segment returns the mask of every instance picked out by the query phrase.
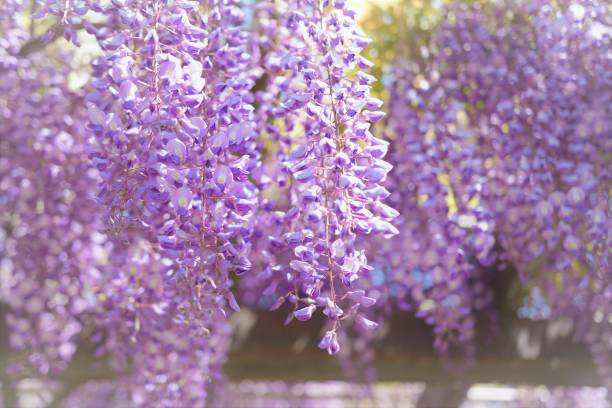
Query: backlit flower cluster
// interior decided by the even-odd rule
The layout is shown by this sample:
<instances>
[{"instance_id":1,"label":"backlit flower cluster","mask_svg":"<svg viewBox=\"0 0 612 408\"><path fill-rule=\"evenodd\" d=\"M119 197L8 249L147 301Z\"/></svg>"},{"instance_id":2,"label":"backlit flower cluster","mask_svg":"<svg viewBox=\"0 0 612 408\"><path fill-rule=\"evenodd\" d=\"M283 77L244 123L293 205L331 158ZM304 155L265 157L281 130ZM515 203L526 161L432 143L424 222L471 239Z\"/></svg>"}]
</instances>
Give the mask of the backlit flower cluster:
<instances>
[{"instance_id":1,"label":"backlit flower cluster","mask_svg":"<svg viewBox=\"0 0 612 408\"><path fill-rule=\"evenodd\" d=\"M41 1L33 15L32 25L41 19L51 26L36 42L51 42L61 35L78 47L87 34L101 51L92 62L89 82L76 92L67 90L69 65L56 61L48 65L39 61L46 56L30 51L29 36L17 17L26 7L20 2L7 2L3 21L12 35L2 45L7 96L3 107L7 157L2 162L9 240L4 246L15 282L8 323L14 329L13 346L31 351L31 363L44 373L67 366L85 325L99 358L109 358L137 405L200 406L207 402L207 386L221 379L221 369L231 341L227 315L240 309L233 290L233 280L258 268L247 280L274 280L290 289L253 292L256 298L269 292L279 305L288 298L295 306L291 317L307 321L319 305L333 323L319 345L332 354L340 350L336 332L342 319L352 318L369 330L377 326L357 310L375 303L363 290L352 290L358 277L369 270L364 251L355 245L359 236L373 232L388 236L397 232L389 222L397 213L381 202L389 194L381 184L392 166L383 161L387 143L372 136L369 123L382 119L381 101L369 96L370 76L362 72L372 64L359 54L369 41L356 29L355 14L340 1L260 3L255 12L269 14L268 25L247 20L239 1L177 1L173 0L92 2L72 1ZM245 31L249 24L258 26L256 36ZM279 147L271 154L270 141ZM262 154L270 158L262 166Z\"/></svg>"},{"instance_id":2,"label":"backlit flower cluster","mask_svg":"<svg viewBox=\"0 0 612 408\"><path fill-rule=\"evenodd\" d=\"M154 400L165 406L174 406L184 400L196 406L203 403L206 385L217 375L229 345L226 318L230 309L239 310L232 288L231 273L242 275L252 268L248 257L258 190L250 175L259 165L250 89L253 85L246 33L241 30L243 14L236 2L211 1L203 5L192 2L157 1L112 4L101 10L115 26L113 31L91 28L105 54L93 62L93 91L87 97L93 148L89 155L102 177L99 198L105 210L106 231L117 248L125 247L125 256L117 260L125 270L117 279L136 282L126 292L121 281L117 281L117 291L108 295L108 302L131 299L126 315L117 317L117 325L126 320L134 322L127 338L142 346L140 359L133 362L144 375L141 394L134 394L138 404ZM125 339L118 338L113 341L119 346ZM120 14L119 22L111 19Z\"/></svg>"},{"instance_id":3,"label":"backlit flower cluster","mask_svg":"<svg viewBox=\"0 0 612 408\"><path fill-rule=\"evenodd\" d=\"M4 231L2 259L10 264L12 272L8 284L10 313L6 319L11 330L10 343L17 350L30 352L29 363L42 374L57 373L64 368L76 350L76 340L82 328L78 316L90 307L83 297L83 278L96 263L90 250L98 225L89 218L96 208L91 196L84 194L97 179L91 170L80 135L83 130L82 123L73 119L73 96L63 83L68 71L51 68L35 69L35 64L42 64L41 58L22 62L9 55L2 59L0 86L2 93L0 100L1 119L0 133L2 156L0 160L0 208Z\"/></svg>"},{"instance_id":4,"label":"backlit flower cluster","mask_svg":"<svg viewBox=\"0 0 612 408\"><path fill-rule=\"evenodd\" d=\"M593 2L553 4L537 0L525 6L497 6L488 12L477 5L450 8L439 34L432 41L427 73L411 73L406 63L398 61L394 78L395 100L405 99L397 110L392 103L387 131L400 142L392 145L400 153L395 172L401 180L391 190L398 193L395 203L410 203L434 211L436 201L439 210L419 220L414 209L396 205L402 214L399 227L404 232L397 241L386 244L397 259L406 253L406 257L394 263L391 255L391 275L399 284L396 291L412 292L424 316L436 325L436 334L453 326L437 323L443 318L465 323L458 333L468 337L470 322L452 315L469 313L469 304L478 300L466 286L474 272L496 260L495 241L504 259L516 267L523 285L540 287L552 308L553 315L573 317L576 333L588 342L604 378L610 379L609 315L611 294L609 272L611 220L609 206L610 166L610 60L605 51L610 45L610 33L604 24L605 9ZM416 261L428 263L409 272L409 277L398 275L404 266ZM475 281L470 286L487 299L487 288ZM459 299L455 306L435 318L437 312L454 299ZM439 299L421 295L423 287L431 293L444 292ZM416 248L411 255L396 248ZM413 169L409 177L400 175L408 169ZM463 285L455 285L458 276ZM448 285L456 289L456 298Z\"/></svg>"},{"instance_id":5,"label":"backlit flower cluster","mask_svg":"<svg viewBox=\"0 0 612 408\"><path fill-rule=\"evenodd\" d=\"M277 196L276 202L265 202L269 214L263 217L266 228L260 237L268 242L267 256L262 261L266 266L260 277L267 280L266 293L278 297L271 307L278 307L287 300L295 307L288 319L309 320L319 307L331 322L331 327L320 342L320 346L332 354L338 352L337 330L342 320L354 317L357 323L371 330L378 325L358 312L361 307L371 307L375 301L357 288L357 280L371 270L360 242L363 235L378 234L389 237L399 232L390 222L398 213L382 201L390 194L382 185L391 167L384 159L388 142L375 137L370 131L370 124L383 118L382 101L368 95L374 78L364 72L372 63L359 54L370 41L356 28L354 12L347 8L344 1L312 1L279 2L260 5L257 10L265 36L262 42L263 62L269 86L258 96L262 107L260 119L268 137L274 142L278 161L270 166L273 176L269 190L272 197Z\"/></svg>"},{"instance_id":6,"label":"backlit flower cluster","mask_svg":"<svg viewBox=\"0 0 612 408\"><path fill-rule=\"evenodd\" d=\"M500 264L512 265L526 290L537 294L550 317L570 317L578 336L586 341L607 385L612 380L610 315L612 295L610 280L612 111L609 11L596 1L544 1L449 6L423 57L421 72L400 55L387 75L389 117L381 111L383 102L372 95L371 62L361 54L370 41L357 27L356 14L344 0L110 0L42 0L35 2L4 0L0 5L0 273L0 301L8 306L8 340L16 353L9 368L15 378L36 373L51 378L65 372L83 347L94 348L92 371L109 365L134 405L150 407L205 406L223 379L222 368L232 343L229 316L243 304L269 309L287 308L287 324L321 315L326 323L317 346L330 354L338 354L344 370L364 373L353 380L373 380L375 329L390 311L410 311L433 327L435 350L446 356L458 348L473 357L477 316L486 313L496 322L491 280ZM98 50L85 69L77 68L76 45ZM74 77L86 79L77 90Z\"/></svg>"},{"instance_id":7,"label":"backlit flower cluster","mask_svg":"<svg viewBox=\"0 0 612 408\"><path fill-rule=\"evenodd\" d=\"M401 234L389 241L377 242L371 249L377 248L374 260L376 267L370 274L368 284L380 299L394 304L402 310L412 310L434 328L435 340L434 347L445 356L453 346L461 346L468 356L472 355L475 320L474 311L486 308L491 300L490 290L481 285L476 285L484 268L490 265L494 257L492 250L494 240L485 213L475 197L478 193L480 179L473 169L462 171L464 167L476 165L472 156L474 150L466 140L469 134L462 104L450 102L441 82L407 72L399 62L394 72L389 113L385 131L392 144L389 158L395 167L390 179L392 190L390 203L402 213L395 223Z\"/></svg>"},{"instance_id":8,"label":"backlit flower cluster","mask_svg":"<svg viewBox=\"0 0 612 408\"><path fill-rule=\"evenodd\" d=\"M79 107L79 94L71 91L65 84L70 68L46 59L42 54L22 59L18 53L28 37L27 27L17 17L25 6L19 2L6 2L0 10L0 61L0 220L2 227L0 250L3 266L8 266L9 275L2 275L3 285L7 285L6 299L0 299L9 305L7 320L9 343L14 350L27 353L27 363L2 367L18 375L29 372L28 367L43 375L54 375L64 370L75 353L83 322L78 318L92 307L84 295L84 284L96 263L91 251L99 224L90 216L97 210L90 194L90 186L96 183L96 175L91 169L83 141L83 111Z\"/></svg>"}]
</instances>

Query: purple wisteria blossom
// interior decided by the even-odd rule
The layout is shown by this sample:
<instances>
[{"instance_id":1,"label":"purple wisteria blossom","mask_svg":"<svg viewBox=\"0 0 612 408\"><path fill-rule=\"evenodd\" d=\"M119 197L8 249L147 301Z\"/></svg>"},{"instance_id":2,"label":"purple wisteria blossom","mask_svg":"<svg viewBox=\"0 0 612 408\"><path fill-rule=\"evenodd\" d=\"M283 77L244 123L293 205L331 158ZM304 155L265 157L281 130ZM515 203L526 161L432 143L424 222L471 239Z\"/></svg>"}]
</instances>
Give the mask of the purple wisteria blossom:
<instances>
[{"instance_id":1,"label":"purple wisteria blossom","mask_svg":"<svg viewBox=\"0 0 612 408\"><path fill-rule=\"evenodd\" d=\"M426 73L413 72L409 63L399 58L391 75L393 82L390 112L386 130L392 142L391 160L395 167L392 178L390 202L403 213L396 223L402 233L396 239L380 244L380 256L374 260L381 272L372 274L369 284L380 288L376 296L396 302L400 308L416 308L418 315L434 326L437 349L444 353L452 343L471 345L474 324L473 311L485 309L492 299L483 272L496 263L510 263L518 272L522 284L541 288L555 316L572 317L577 334L589 344L605 382L610 380L610 337L605 315L610 309L609 249L611 224L609 206L610 166L610 60L605 54L611 37L603 28L605 12L597 3L551 5L543 0L522 6L499 5L490 10L465 5L453 6L429 48L441 51L425 56Z\"/></svg>"},{"instance_id":2,"label":"purple wisteria blossom","mask_svg":"<svg viewBox=\"0 0 612 408\"><path fill-rule=\"evenodd\" d=\"M271 307L276 308L286 300L294 304L295 311L288 319L308 320L320 308L333 325L319 345L332 354L339 350L336 332L342 320L357 316L357 321L373 330L377 325L356 315L361 305L346 293L371 269L359 243L361 235L376 234L389 237L399 232L390 222L398 213L381 202L388 194L382 185L391 167L384 159L388 142L375 137L370 131L370 124L385 117L381 111L382 101L369 95L370 85L375 79L363 72L372 66L360 53L370 41L356 28L355 13L342 1L290 1L274 4L265 2L258 6L257 12L262 21L263 65L270 76L268 89L258 95L261 105L260 120L267 136L276 143L277 163L273 164L273 182L268 188L271 196L280 196L276 203L267 201L266 229L261 234L261 239L268 241L262 277L269 282L263 293L278 297Z\"/></svg>"},{"instance_id":3,"label":"purple wisteria blossom","mask_svg":"<svg viewBox=\"0 0 612 408\"><path fill-rule=\"evenodd\" d=\"M289 322L325 322L314 344L322 354L335 355L353 382L374 381L375 345L388 329L390 313L412 313L432 327L434 348L445 358L458 349L474 362L477 317L488 316L491 331L498 331L492 279L515 269L523 289L540 296L549 316L570 319L577 337L588 345L605 385L612 388L611 272L612 78L609 8L594 0L471 3L444 6L444 17L419 57L420 68L399 51L385 75L385 91L375 97L372 63L362 55L371 40L358 28L356 12L343 0L110 0L5 0L0 3L0 304L5 311L11 353L6 371L12 382L39 375L51 387L84 354L91 354L91 371L108 368L118 379L118 393L136 407L199 407L225 400L223 367L232 346L231 316L245 306L284 311ZM79 51L93 52L84 69Z\"/></svg>"}]
</instances>

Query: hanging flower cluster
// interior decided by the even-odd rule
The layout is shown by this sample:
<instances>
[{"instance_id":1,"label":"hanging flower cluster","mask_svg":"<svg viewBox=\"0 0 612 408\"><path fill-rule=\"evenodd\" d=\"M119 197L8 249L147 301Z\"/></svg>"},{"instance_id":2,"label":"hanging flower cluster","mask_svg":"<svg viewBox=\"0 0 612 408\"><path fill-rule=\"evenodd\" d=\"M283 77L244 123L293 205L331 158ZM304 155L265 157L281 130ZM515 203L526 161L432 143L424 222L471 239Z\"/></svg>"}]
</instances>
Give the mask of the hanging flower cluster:
<instances>
[{"instance_id":1,"label":"hanging flower cluster","mask_svg":"<svg viewBox=\"0 0 612 408\"><path fill-rule=\"evenodd\" d=\"M387 145L369 132L370 122L382 120L381 101L369 96L369 85L374 79L360 71L372 65L359 54L369 41L356 29L355 14L339 1L264 3L255 7L258 14L269 12L267 27L263 18L256 40L245 31L245 15L238 1L133 1L100 3L83 1L45 1L32 16L51 19L53 25L39 41L52 41L61 34L78 47L81 28L94 37L102 53L93 60L90 83L60 104L68 68L46 64L51 83L37 81L36 55L18 58L28 38L25 28L16 29L14 44L3 44L8 75L2 84L30 96L25 102L9 96L3 109L6 115L41 116L25 123L7 120L7 149L16 156L2 160L9 177L2 187L10 193L6 209L29 227L26 233L18 229L6 251L17 260L17 252L33 255L11 265L24 299L15 298L9 324L16 328L14 344L23 349L46 348L31 360L45 374L58 351L31 341L62 341L57 347L65 367L76 347L79 332L84 325L93 324L98 356L108 355L117 371L124 372L134 403L174 406L182 402L197 407L206 401L206 386L218 379L229 345L228 312L240 310L232 289L234 276L246 275L255 265L263 270L250 274L264 281L271 278L287 291L269 290L279 304L288 298L295 305L291 317L306 321L320 305L333 324L320 346L333 354L340 349L336 334L340 320L351 318L370 330L377 324L357 312L375 301L355 288L355 281L369 269L363 249L358 248L359 235L379 233L389 237L398 231L388 222L397 214L380 201L389 194L381 185L391 167L383 159ZM28 339L24 308L34 315L49 305L33 294L41 289L32 283L40 279L67 285L66 301L77 303L79 310L63 309L67 323L53 321L61 335L44 326L44 337ZM47 239L59 233L71 252L53 259L58 266L46 275L41 271L52 266L42 253L47 249L57 255L56 242L38 244L25 233ZM39 160L55 160L49 182L34 177ZM42 196L47 189L64 196L56 217ZM16 7L6 25L13 28L24 5L9 1L5 7ZM274 159L262 165L261 155L270 154L268 137L279 144ZM45 137L68 144L72 150L51 144L42 144ZM17 187L22 183L33 195L19 198ZM78 222L74 237L61 229ZM42 87L48 96L40 100L36 91ZM13 170L21 156L28 164ZM71 207L83 214L84 220L72 215ZM256 81L267 82L265 89L257 90ZM16 144L19 138L32 141L26 146ZM53 107L52 111L36 110L37 106ZM34 202L37 213L26 210ZM73 270L63 270L68 259ZM69 166L69 175L57 171ZM37 156L39 144L46 149Z\"/></svg>"},{"instance_id":2,"label":"hanging flower cluster","mask_svg":"<svg viewBox=\"0 0 612 408\"><path fill-rule=\"evenodd\" d=\"M228 315L240 309L238 302L273 310L289 305L287 321L305 321L322 312L326 325L317 346L330 354L338 354L346 371L364 371L361 380L372 381L374 330L391 310L411 311L433 327L435 348L445 357L457 347L473 357L476 315L485 311L495 320L490 279L499 264L512 264L527 288L537 288L553 315L572 318L577 334L587 342L605 381L611 381L610 283L611 79L609 23L605 7L594 1L579 2L534 0L531 4L451 7L431 43L420 72L400 57L389 74L389 117L381 111L383 102L371 95L371 63L361 54L370 41L357 27L355 12L342 0L261 0L247 6L239 0L42 0L34 3L6 0L0 5L0 273L10 278L0 286L0 300L9 306L8 321L10 346L26 355L29 364L10 366L12 375L21 375L29 368L50 377L67 368L83 342L93 343L98 363L111 365L136 406L202 406L211 401L210 389L223 381L222 369L232 341ZM78 47L86 35L99 48L80 90L68 87L73 53L58 53L52 42L62 36Z\"/></svg>"},{"instance_id":3,"label":"hanging flower cluster","mask_svg":"<svg viewBox=\"0 0 612 408\"><path fill-rule=\"evenodd\" d=\"M404 73L398 69L387 129L390 138L395 141L391 155L397 168L393 174L394 190L390 200L405 215L398 220L398 226L403 232L397 239L382 245L386 247L380 258L380 264L390 270L388 280L398 283L389 289L405 308L414 308L417 315L434 326L436 337L435 346L444 355L453 344L462 345L470 356L474 331L474 311L489 304L478 305L479 296L471 285L479 270L490 265L494 240L482 208L475 200L480 181L474 172L462 171L463 166L474 164L470 156L472 150L466 141L469 134L461 105L447 102L445 93L440 91L434 77L429 81L423 77Z\"/></svg>"},{"instance_id":4,"label":"hanging flower cluster","mask_svg":"<svg viewBox=\"0 0 612 408\"><path fill-rule=\"evenodd\" d=\"M96 210L95 203L87 193L97 180L86 155L83 140L82 110L78 107L79 95L68 89L65 81L70 67L51 65L41 54L26 58L19 57L21 47L29 37L27 29L17 17L25 6L19 2L6 2L0 10L0 30L3 34L0 44L0 220L2 227L0 250L3 265L9 265L9 274L1 277L7 287L6 303L10 306L6 324L10 331L7 339L14 350L28 353L27 365L15 360L7 367L15 376L26 373L32 368L41 375L54 375L66 368L77 348L76 342L83 326L80 316L92 307L84 295L84 283L90 272L96 268L92 249L99 225L90 217ZM61 56L69 59L70 53Z\"/></svg>"},{"instance_id":5,"label":"hanging flower cluster","mask_svg":"<svg viewBox=\"0 0 612 408\"><path fill-rule=\"evenodd\" d=\"M86 102L96 100L97 90L88 96L67 89L68 67L60 61L49 62L44 55L34 54L25 58L19 57L27 32L16 17L20 9L16 6L15 14L3 13L2 23L11 34L2 45L3 57L0 106L2 113L1 205L4 236L1 254L11 270L9 291L6 300L11 310L6 321L11 330L10 343L16 350L29 352L28 362L40 373L53 378L69 365L83 334L98 347L95 355L109 357L137 405L177 406L183 403L201 407L206 401L206 390L211 381L218 381L230 343L229 325L218 313L225 313L226 297L233 299L227 289L201 277L174 277L178 261L159 249L152 230L143 225L123 230L115 229L111 235L103 225L113 223L101 213L105 201L95 199L97 185L102 177L102 191L106 185L107 167L97 150L91 151L84 138L99 129L87 122ZM24 366L11 366L12 373L19 376ZM126 205L122 213L126 219L130 210ZM89 117L96 107L89 105ZM177 281L168 285L168 279Z\"/></svg>"},{"instance_id":6,"label":"hanging flower cluster","mask_svg":"<svg viewBox=\"0 0 612 408\"><path fill-rule=\"evenodd\" d=\"M155 400L164 406L174 406L185 401L198 406L205 400L205 386L218 375L228 347L227 308L239 309L231 289L231 272L240 275L250 270L249 250L258 189L248 176L259 164L253 121L251 65L246 34L240 28L244 16L236 3L211 1L203 12L195 2L156 1L113 4L99 10L115 25L111 31L89 27L105 54L94 61L93 91L87 96L92 142L91 160L102 176L99 199L105 209L106 232L114 243L113 256L120 271L105 297L109 305L130 299L112 323L132 322L125 333L119 330L110 347L119 346L128 338L143 350L135 356L127 349L124 357L132 360L132 370L141 374L135 378L134 401L140 404Z\"/></svg>"},{"instance_id":7,"label":"hanging flower cluster","mask_svg":"<svg viewBox=\"0 0 612 408\"><path fill-rule=\"evenodd\" d=\"M3 240L3 258L10 263L12 271L8 287L10 312L6 320L11 330L10 343L17 350L31 352L29 362L41 374L57 373L64 368L76 350L75 342L83 326L77 317L90 307L83 296L83 278L96 263L90 250L98 225L89 218L95 210L94 202L85 193L96 179L90 168L82 141L80 123L71 116L75 96L63 85L67 70L57 70L53 68L33 69L34 64L43 64L41 58L23 62L8 56L2 62L0 109L2 118L0 128L2 157L0 161L0 185L2 221L6 230ZM45 89L44 95L39 93L39 89Z\"/></svg>"},{"instance_id":8,"label":"hanging flower cluster","mask_svg":"<svg viewBox=\"0 0 612 408\"><path fill-rule=\"evenodd\" d=\"M280 196L277 203L266 202L269 215L263 217L266 229L261 232L261 238L268 241L267 256L261 261L267 266L257 279L266 278L265 294L277 296L271 307L276 308L287 300L295 307L288 319L309 320L319 307L331 322L331 328L320 341L320 347L333 354L339 350L337 331L341 320L355 317L357 323L371 330L378 325L358 312L361 307L371 307L376 301L357 288L357 280L371 269L360 245L361 237L372 233L390 237L399 231L389 222L398 214L381 201L390 193L381 185L392 166L383 160L389 143L373 136L369 129L371 123L383 119L382 101L369 95L370 85L375 79L364 72L372 64L359 54L369 41L356 29L355 14L341 1L312 1L264 3L258 8L262 29L263 64L268 75L269 86L258 96L261 102L260 119L268 137L275 142L277 161L273 166L272 195ZM278 21L273 19L275 12L279 14Z\"/></svg>"},{"instance_id":9,"label":"hanging flower cluster","mask_svg":"<svg viewBox=\"0 0 612 408\"><path fill-rule=\"evenodd\" d=\"M499 92L486 91L480 86L467 94L471 104L483 104L485 109L472 111L472 119L481 125L478 142L487 177L483 190L483 202L491 210L499 243L519 272L523 283L533 282L542 288L556 315L573 317L576 333L589 343L604 379L611 381L609 361L612 345L606 342L604 311L610 309L610 282L601 268L610 258L610 215L606 213L610 183L609 158L606 152L610 152L610 100L608 71L611 65L604 55L611 42L609 36L596 34L605 12L593 3L576 4L557 10L546 4L535 2L525 15L532 20L534 29L524 27L520 15L507 31L491 37L475 36L471 43L473 51L485 55L494 49L505 51L506 59L487 57L490 61L466 72L478 84L496 83ZM458 59L468 58L464 53L458 53ZM531 273L537 266L538 274Z\"/></svg>"},{"instance_id":10,"label":"hanging flower cluster","mask_svg":"<svg viewBox=\"0 0 612 408\"><path fill-rule=\"evenodd\" d=\"M497 259L509 262L517 269L524 285L540 285L556 316L573 316L577 332L589 343L604 378L609 378L611 345L605 341L606 314L610 309L609 258L611 220L607 210L610 180L610 119L609 64L605 50L610 44L610 36L601 30L605 11L594 3L554 6L536 1L526 8L497 6L489 14L478 6L460 6L450 9L438 36L432 41L427 75L412 73L407 62L398 61L393 75L394 85L387 131L393 140L391 157L395 165L392 201L403 215L397 223L403 234L387 243L380 262L390 269L390 284L401 304L405 295L418 305L418 314L434 325L439 350L446 351L446 333L457 332L462 342L470 339L473 320L469 313L490 303L491 294L477 274ZM492 252L496 240L503 253Z\"/></svg>"}]
</instances>

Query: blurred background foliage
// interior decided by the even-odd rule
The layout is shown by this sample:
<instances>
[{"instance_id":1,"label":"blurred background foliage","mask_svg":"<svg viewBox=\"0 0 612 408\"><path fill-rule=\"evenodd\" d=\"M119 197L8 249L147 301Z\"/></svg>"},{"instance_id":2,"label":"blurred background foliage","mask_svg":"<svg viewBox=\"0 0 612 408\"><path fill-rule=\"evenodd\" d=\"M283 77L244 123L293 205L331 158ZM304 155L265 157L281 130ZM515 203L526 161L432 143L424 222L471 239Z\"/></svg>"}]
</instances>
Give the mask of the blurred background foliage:
<instances>
[{"instance_id":1,"label":"blurred background foliage","mask_svg":"<svg viewBox=\"0 0 612 408\"><path fill-rule=\"evenodd\" d=\"M422 73L426 68L426 60L437 51L430 41L445 18L451 24L455 22L455 17L450 6L465 5L472 5L490 11L497 0L349 0L358 12L361 28L374 41L365 51L365 56L374 62L374 66L371 71L373 75L381 80L374 87L374 93L388 101L388 87L391 80L389 72L393 62L400 59L409 64L418 72ZM446 16L444 10L450 10ZM523 2L518 0L517 5Z\"/></svg>"}]
</instances>

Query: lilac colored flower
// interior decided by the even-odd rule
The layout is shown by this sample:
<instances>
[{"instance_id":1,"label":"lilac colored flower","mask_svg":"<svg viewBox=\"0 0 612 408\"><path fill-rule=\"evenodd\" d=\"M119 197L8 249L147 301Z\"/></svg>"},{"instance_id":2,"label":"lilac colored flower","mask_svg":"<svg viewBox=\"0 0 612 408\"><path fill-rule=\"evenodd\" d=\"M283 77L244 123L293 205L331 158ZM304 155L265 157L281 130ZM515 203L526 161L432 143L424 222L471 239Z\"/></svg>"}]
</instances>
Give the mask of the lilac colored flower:
<instances>
[{"instance_id":1,"label":"lilac colored flower","mask_svg":"<svg viewBox=\"0 0 612 408\"><path fill-rule=\"evenodd\" d=\"M301 321L305 321L309 320L316 309L316 305L309 305L305 307L297 310L293 313L296 319Z\"/></svg>"},{"instance_id":2,"label":"lilac colored flower","mask_svg":"<svg viewBox=\"0 0 612 408\"><path fill-rule=\"evenodd\" d=\"M173 191L172 195L172 199L175 209L179 214L184 215L188 214L188 211L191 204L192 198L192 192L187 188L183 187Z\"/></svg>"},{"instance_id":3,"label":"lilac colored flower","mask_svg":"<svg viewBox=\"0 0 612 408\"><path fill-rule=\"evenodd\" d=\"M274 212L266 225L278 238L269 240L270 233L262 234L275 247L267 249L264 262L273 265L287 260L276 259L281 250L277 243L282 242L292 249L296 259L290 260L291 273L271 273L266 290L273 287L279 296L306 296L311 305L321 306L336 331L342 320L355 315L361 304L345 294L369 268L364 252L360 248L365 235L374 232L388 237L399 232L388 222L398 214L390 210L373 212L383 194L381 186L392 166L383 161L387 143L379 140L370 131L370 124L384 118L381 101L369 95L372 77L359 71L370 67L371 63L359 55L369 42L356 27L355 14L342 2L335 2L333 7L323 7L315 1L301 2L290 0L280 5L265 2L258 6L258 16L269 48L262 65L272 74L267 87L260 95L260 126L278 146L276 171L270 188L280 188L283 192L277 208L284 208L285 214L281 221ZM293 137L285 136L279 125L287 134L297 128L304 129ZM367 190L381 191L380 196L368 195Z\"/></svg>"},{"instance_id":4,"label":"lilac colored flower","mask_svg":"<svg viewBox=\"0 0 612 408\"><path fill-rule=\"evenodd\" d=\"M373 330L377 328L378 327L378 323L372 321L366 318L362 315L357 313L356 318L356 322L365 329L368 330Z\"/></svg>"},{"instance_id":5,"label":"lilac colored flower","mask_svg":"<svg viewBox=\"0 0 612 408\"><path fill-rule=\"evenodd\" d=\"M338 353L340 350L340 346L338 342L337 335L335 331L327 331L323 338L321 340L318 345L319 348L324 349L331 355Z\"/></svg>"},{"instance_id":6,"label":"lilac colored flower","mask_svg":"<svg viewBox=\"0 0 612 408\"><path fill-rule=\"evenodd\" d=\"M521 284L544 300L549 316L569 318L589 349L606 385L612 380L610 329L606 315L610 308L610 93L609 36L604 8L591 0L575 4L537 0L523 4L451 5L422 53L418 73L401 57L388 69L389 115L370 89L376 78L364 72L374 65L361 54L370 41L357 27L355 14L343 0L262 0L248 6L237 0L179 1L135 1L45 0L30 2L6 0L0 6L0 255L10 278L6 295L8 339L20 372L55 379L69 364L92 326L97 357L104 355L122 379L120 386L135 406L203 406L223 380L222 369L232 340L228 316L242 305L293 310L287 320L307 321L320 308L328 326L318 346L338 356L344 369L373 378L375 328L390 311L410 311L433 328L435 350L444 356L459 346L470 359L475 353L476 315L485 312L496 328L491 284L495 266L510 263L518 272ZM99 45L86 85L76 90L68 86L74 54L70 51L36 47L62 36L77 47L86 34ZM36 40L25 16L30 13L50 29Z\"/></svg>"}]
</instances>

